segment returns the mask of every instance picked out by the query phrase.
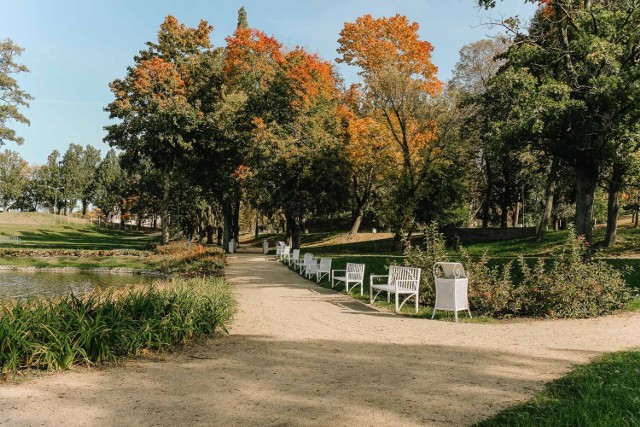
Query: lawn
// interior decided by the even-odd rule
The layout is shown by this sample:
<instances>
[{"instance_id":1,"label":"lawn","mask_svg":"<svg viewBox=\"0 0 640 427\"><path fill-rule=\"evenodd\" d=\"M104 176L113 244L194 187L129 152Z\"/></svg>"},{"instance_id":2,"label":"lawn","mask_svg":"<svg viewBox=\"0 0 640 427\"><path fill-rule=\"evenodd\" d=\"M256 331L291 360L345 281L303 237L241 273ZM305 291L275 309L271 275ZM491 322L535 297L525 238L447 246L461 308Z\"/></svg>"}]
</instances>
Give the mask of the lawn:
<instances>
[{"instance_id":1,"label":"lawn","mask_svg":"<svg viewBox=\"0 0 640 427\"><path fill-rule=\"evenodd\" d=\"M1 213L0 218L0 236L20 236L20 246L12 243L3 242L0 247L15 247L36 248L93 249L97 250L118 249L132 249L141 250L148 249L150 245L158 240L157 234L114 230L87 224L62 223L58 222L53 226L53 216L49 214L31 213Z\"/></svg>"},{"instance_id":2,"label":"lawn","mask_svg":"<svg viewBox=\"0 0 640 427\"><path fill-rule=\"evenodd\" d=\"M579 366L566 376L548 384L544 391L536 395L526 403L509 408L489 419L476 424L477 427L508 426L528 427L585 426L640 426L640 351L608 354L584 366Z\"/></svg>"}]
</instances>

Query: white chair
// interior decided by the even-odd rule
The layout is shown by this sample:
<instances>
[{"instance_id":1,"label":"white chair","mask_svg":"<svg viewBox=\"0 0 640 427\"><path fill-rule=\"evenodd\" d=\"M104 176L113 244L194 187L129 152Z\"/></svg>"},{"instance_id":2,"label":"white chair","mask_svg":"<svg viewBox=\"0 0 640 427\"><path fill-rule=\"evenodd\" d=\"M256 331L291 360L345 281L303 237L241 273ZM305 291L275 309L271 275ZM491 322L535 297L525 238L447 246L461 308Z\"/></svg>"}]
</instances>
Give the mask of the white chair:
<instances>
[{"instance_id":1,"label":"white chair","mask_svg":"<svg viewBox=\"0 0 640 427\"><path fill-rule=\"evenodd\" d=\"M419 307L419 289L421 270L420 268L416 268L400 266L390 266L389 271L389 275L370 275L370 303L373 303L380 292L387 291L387 302L390 302L390 294L394 292L395 298L395 310L397 314L402 307L411 297L415 297L415 309L417 314ZM374 283L377 279L387 278L384 283ZM409 295L400 303L400 295ZM378 293L373 294L375 288Z\"/></svg>"},{"instance_id":2,"label":"white chair","mask_svg":"<svg viewBox=\"0 0 640 427\"><path fill-rule=\"evenodd\" d=\"M290 255L290 250L291 250L290 246L286 245L282 248L279 260L286 263L288 258Z\"/></svg>"},{"instance_id":3,"label":"white chair","mask_svg":"<svg viewBox=\"0 0 640 427\"><path fill-rule=\"evenodd\" d=\"M361 291L361 295L363 295L363 286L365 265L363 264L346 263L346 269L342 270L331 270L331 284L333 289L338 283L335 282L344 282L347 294L356 286L360 285ZM349 284L353 284L350 289Z\"/></svg>"},{"instance_id":4,"label":"white chair","mask_svg":"<svg viewBox=\"0 0 640 427\"><path fill-rule=\"evenodd\" d=\"M437 310L454 311L454 316L456 323L458 320L458 311L467 311L471 319L471 314L468 301L468 277L463 267L460 263L452 262L436 262L433 271L436 290L436 296L432 318L434 318Z\"/></svg>"},{"instance_id":5,"label":"white chair","mask_svg":"<svg viewBox=\"0 0 640 427\"><path fill-rule=\"evenodd\" d=\"M317 264L317 261L311 253L306 253L301 264L299 274L303 276L307 275L307 271Z\"/></svg>"},{"instance_id":6,"label":"white chair","mask_svg":"<svg viewBox=\"0 0 640 427\"><path fill-rule=\"evenodd\" d=\"M331 273L331 269L332 259L330 258L321 258L318 266L318 270L316 273L316 280L318 284L322 279L322 277L326 275L328 278Z\"/></svg>"},{"instance_id":7,"label":"white chair","mask_svg":"<svg viewBox=\"0 0 640 427\"><path fill-rule=\"evenodd\" d=\"M279 259L281 259L284 252L286 246L284 242L277 242L276 249L276 257Z\"/></svg>"},{"instance_id":8,"label":"white chair","mask_svg":"<svg viewBox=\"0 0 640 427\"><path fill-rule=\"evenodd\" d=\"M298 260L294 265L294 270L295 270L299 269L299 273L300 275L304 275L306 269L313 259L313 254L309 253L305 253L304 257L303 258Z\"/></svg>"},{"instance_id":9,"label":"white chair","mask_svg":"<svg viewBox=\"0 0 640 427\"><path fill-rule=\"evenodd\" d=\"M332 258L321 258L316 262L312 262L306 272L307 278L311 279L312 275L316 277L316 282L319 283L323 276L331 274L331 268Z\"/></svg>"},{"instance_id":10,"label":"white chair","mask_svg":"<svg viewBox=\"0 0 640 427\"><path fill-rule=\"evenodd\" d=\"M299 262L300 249L293 249L292 253L289 254L286 260L289 266L296 263L298 260Z\"/></svg>"}]
</instances>

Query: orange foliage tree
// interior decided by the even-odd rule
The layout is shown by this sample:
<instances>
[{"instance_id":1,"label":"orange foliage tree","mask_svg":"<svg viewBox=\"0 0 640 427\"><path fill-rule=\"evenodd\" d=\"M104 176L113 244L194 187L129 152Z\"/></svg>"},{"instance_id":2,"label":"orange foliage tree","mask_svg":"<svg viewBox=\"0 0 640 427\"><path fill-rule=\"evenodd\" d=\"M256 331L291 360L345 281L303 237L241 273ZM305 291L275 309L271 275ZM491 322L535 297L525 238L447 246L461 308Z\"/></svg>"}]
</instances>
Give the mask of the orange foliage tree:
<instances>
[{"instance_id":1,"label":"orange foliage tree","mask_svg":"<svg viewBox=\"0 0 640 427\"><path fill-rule=\"evenodd\" d=\"M370 103L356 85L352 85L345 93L339 111L343 131L342 136L345 157L348 165L351 190L352 216L352 222L350 234L357 234L366 209L369 205L374 194L389 171L389 166L393 160L393 152L392 148L393 140L388 128L385 124L371 107Z\"/></svg>"},{"instance_id":2,"label":"orange foliage tree","mask_svg":"<svg viewBox=\"0 0 640 427\"><path fill-rule=\"evenodd\" d=\"M394 143L399 172L395 179L395 205L397 209L391 219L397 240L401 237L404 228L412 226L418 195L425 180L429 160L425 152L433 152L431 145L437 135L437 125L425 111L428 101L439 94L442 84L437 77L437 69L431 61L432 45L426 41L420 40L417 23L409 21L405 16L397 15L387 18L375 18L366 14L352 23L346 23L340 34L338 54L342 54L337 61L360 67L366 95L383 121Z\"/></svg>"}]
</instances>

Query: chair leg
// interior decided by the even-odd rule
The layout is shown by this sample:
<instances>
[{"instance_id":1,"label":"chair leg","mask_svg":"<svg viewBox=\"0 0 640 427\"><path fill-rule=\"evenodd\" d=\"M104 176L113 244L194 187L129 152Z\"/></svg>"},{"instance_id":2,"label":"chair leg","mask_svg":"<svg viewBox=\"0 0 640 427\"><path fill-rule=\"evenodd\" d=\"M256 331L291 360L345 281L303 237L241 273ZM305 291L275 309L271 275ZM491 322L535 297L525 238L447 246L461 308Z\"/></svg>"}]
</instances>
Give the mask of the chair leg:
<instances>
[{"instance_id":1,"label":"chair leg","mask_svg":"<svg viewBox=\"0 0 640 427\"><path fill-rule=\"evenodd\" d=\"M436 308L434 307L432 316L431 320L433 320L435 318L436 312Z\"/></svg>"},{"instance_id":2,"label":"chair leg","mask_svg":"<svg viewBox=\"0 0 640 427\"><path fill-rule=\"evenodd\" d=\"M469 318L473 318L472 317L469 307L467 310L469 315Z\"/></svg>"},{"instance_id":3,"label":"chair leg","mask_svg":"<svg viewBox=\"0 0 640 427\"><path fill-rule=\"evenodd\" d=\"M398 292L395 292L395 312L398 313L399 311L399 296Z\"/></svg>"},{"instance_id":4,"label":"chair leg","mask_svg":"<svg viewBox=\"0 0 640 427\"><path fill-rule=\"evenodd\" d=\"M374 301L373 296L373 288L374 287L370 286L370 304L373 304Z\"/></svg>"},{"instance_id":5,"label":"chair leg","mask_svg":"<svg viewBox=\"0 0 640 427\"><path fill-rule=\"evenodd\" d=\"M455 322L458 322L458 311L456 310L454 310L454 314Z\"/></svg>"},{"instance_id":6,"label":"chair leg","mask_svg":"<svg viewBox=\"0 0 640 427\"><path fill-rule=\"evenodd\" d=\"M416 293L415 298L416 299L415 304L416 313L418 313L419 309L419 306L418 293Z\"/></svg>"}]
</instances>

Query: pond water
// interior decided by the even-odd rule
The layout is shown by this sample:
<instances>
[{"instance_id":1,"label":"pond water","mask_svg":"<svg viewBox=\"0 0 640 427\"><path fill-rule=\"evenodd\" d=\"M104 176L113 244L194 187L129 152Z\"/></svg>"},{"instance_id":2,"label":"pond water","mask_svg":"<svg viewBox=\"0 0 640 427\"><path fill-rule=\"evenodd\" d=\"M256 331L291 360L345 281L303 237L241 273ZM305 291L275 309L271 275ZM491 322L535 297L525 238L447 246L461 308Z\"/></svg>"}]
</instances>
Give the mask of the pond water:
<instances>
[{"instance_id":1,"label":"pond water","mask_svg":"<svg viewBox=\"0 0 640 427\"><path fill-rule=\"evenodd\" d=\"M88 292L96 287L107 288L118 288L137 284L150 283L158 279L150 275L130 274L86 273L32 272L0 271L0 299L22 299L35 296L53 297L69 293L71 290L76 296Z\"/></svg>"}]
</instances>

